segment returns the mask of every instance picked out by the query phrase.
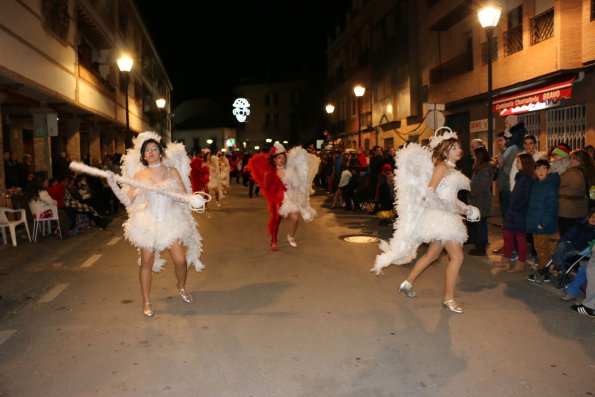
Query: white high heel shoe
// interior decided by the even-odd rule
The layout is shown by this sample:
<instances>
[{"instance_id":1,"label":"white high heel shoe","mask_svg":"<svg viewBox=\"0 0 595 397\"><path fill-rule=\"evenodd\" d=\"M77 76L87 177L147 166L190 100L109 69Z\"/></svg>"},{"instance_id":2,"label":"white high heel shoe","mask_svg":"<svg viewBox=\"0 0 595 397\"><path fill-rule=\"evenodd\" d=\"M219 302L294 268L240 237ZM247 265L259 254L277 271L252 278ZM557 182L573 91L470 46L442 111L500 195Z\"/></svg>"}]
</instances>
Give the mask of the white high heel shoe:
<instances>
[{"instance_id":1,"label":"white high heel shoe","mask_svg":"<svg viewBox=\"0 0 595 397\"><path fill-rule=\"evenodd\" d=\"M181 288L180 290L179 288L179 293L184 302L189 303L190 303L194 300L193 299L191 295L185 288Z\"/></svg>"},{"instance_id":2,"label":"white high heel shoe","mask_svg":"<svg viewBox=\"0 0 595 397\"><path fill-rule=\"evenodd\" d=\"M400 284L399 291L400 293L404 293L408 298L413 298L417 296L417 294L413 291L411 283L410 283L406 280Z\"/></svg>"},{"instance_id":3,"label":"white high heel shoe","mask_svg":"<svg viewBox=\"0 0 595 397\"><path fill-rule=\"evenodd\" d=\"M458 306L454 299L446 300L443 299L442 302L443 307L454 313L461 314L464 312L462 308Z\"/></svg>"}]
</instances>

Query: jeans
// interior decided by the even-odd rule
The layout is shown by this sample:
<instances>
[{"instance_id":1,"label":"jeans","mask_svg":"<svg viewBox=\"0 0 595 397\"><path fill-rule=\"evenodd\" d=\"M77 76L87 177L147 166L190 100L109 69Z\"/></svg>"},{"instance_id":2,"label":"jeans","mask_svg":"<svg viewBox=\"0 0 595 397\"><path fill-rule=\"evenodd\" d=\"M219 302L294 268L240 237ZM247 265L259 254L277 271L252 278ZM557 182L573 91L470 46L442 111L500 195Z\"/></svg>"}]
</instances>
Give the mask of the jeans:
<instances>
[{"instance_id":1,"label":"jeans","mask_svg":"<svg viewBox=\"0 0 595 397\"><path fill-rule=\"evenodd\" d=\"M555 269L560 271L565 270L565 263L567 254L573 250L572 244L569 242L560 241L557 245L554 255L552 257L552 262L555 267Z\"/></svg>"},{"instance_id":2,"label":"jeans","mask_svg":"<svg viewBox=\"0 0 595 397\"><path fill-rule=\"evenodd\" d=\"M526 237L525 232L517 232L508 230L504 230L504 249L503 256L509 259L512 257L512 253L514 249L514 242L517 241L517 250L519 257L519 262L525 262L527 257L527 248Z\"/></svg>"},{"instance_id":3,"label":"jeans","mask_svg":"<svg viewBox=\"0 0 595 397\"><path fill-rule=\"evenodd\" d=\"M571 297L576 297L579 295L581 288L586 283L587 279L586 271L587 269L587 265L579 266L579 269L573 281L564 288L566 294L573 296Z\"/></svg>"}]
</instances>

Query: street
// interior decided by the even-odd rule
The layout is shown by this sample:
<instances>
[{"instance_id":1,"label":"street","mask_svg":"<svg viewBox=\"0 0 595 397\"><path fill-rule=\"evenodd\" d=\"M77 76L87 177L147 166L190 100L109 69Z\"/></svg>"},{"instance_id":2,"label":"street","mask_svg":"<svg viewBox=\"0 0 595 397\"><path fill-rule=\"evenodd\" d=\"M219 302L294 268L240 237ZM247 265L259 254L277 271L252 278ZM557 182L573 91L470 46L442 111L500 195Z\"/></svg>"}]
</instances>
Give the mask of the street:
<instances>
[{"instance_id":1,"label":"street","mask_svg":"<svg viewBox=\"0 0 595 397\"><path fill-rule=\"evenodd\" d=\"M144 318L138 280L137 252L122 236L123 215L113 220L105 231L91 230L61 241L50 235L33 244L21 238L17 247L2 245L0 251L0 396L22 397L81 396L570 396L592 396L595 391L595 327L593 321L570 310L570 303L561 301L554 283L540 285L528 282L525 274L511 274L488 266L499 256L483 257L466 256L455 295L466 311L460 316L441 309L445 256L425 271L414 286L418 296L410 300L396 290L413 265L391 266L379 277L370 271L379 246L375 243L349 243L342 240L344 236L361 234L386 239L392 235L391 226L379 226L377 217L328 208L328 194L319 189L310 201L319 214L311 223L300 222L296 238L298 248L290 247L286 239L287 221L282 221L279 233L280 251L271 253L266 228L268 213L262 197L248 198L247 188L232 181L230 193L219 208L212 204L205 214L195 214L203 238L202 273L189 269L187 287L195 299L192 304L183 303L176 289L173 265L169 259L162 273L154 273L151 298L156 317ZM492 225L490 243L501 239L500 231Z\"/></svg>"}]
</instances>

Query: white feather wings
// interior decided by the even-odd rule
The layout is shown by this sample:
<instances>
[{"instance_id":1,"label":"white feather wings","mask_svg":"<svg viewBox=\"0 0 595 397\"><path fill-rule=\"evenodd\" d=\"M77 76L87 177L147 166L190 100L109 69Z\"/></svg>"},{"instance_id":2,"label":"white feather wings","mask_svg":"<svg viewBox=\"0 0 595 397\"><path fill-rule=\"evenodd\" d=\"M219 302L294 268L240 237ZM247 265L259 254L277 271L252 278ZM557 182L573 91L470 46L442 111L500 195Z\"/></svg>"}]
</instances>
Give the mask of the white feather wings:
<instances>
[{"instance_id":1,"label":"white feather wings","mask_svg":"<svg viewBox=\"0 0 595 397\"><path fill-rule=\"evenodd\" d=\"M393 236L388 242L382 240L379 247L382 252L376 256L374 267L370 270L382 274L382 269L392 264L400 265L408 263L416 257L417 250L422 241L419 231L419 227L423 222L425 209L421 202L432 176L433 168L430 149L415 143L411 143L397 152L395 176L395 207L398 217L394 225L395 230Z\"/></svg>"},{"instance_id":2,"label":"white feather wings","mask_svg":"<svg viewBox=\"0 0 595 397\"><path fill-rule=\"evenodd\" d=\"M312 186L313 179L319 169L320 160L318 156L309 153L301 147L296 146L287 152L287 159L285 176L283 181L288 187L283 204L279 212L283 216L287 216L290 212L299 211L303 219L307 222L312 221L317 212L310 206L309 199L313 191Z\"/></svg>"}]
</instances>

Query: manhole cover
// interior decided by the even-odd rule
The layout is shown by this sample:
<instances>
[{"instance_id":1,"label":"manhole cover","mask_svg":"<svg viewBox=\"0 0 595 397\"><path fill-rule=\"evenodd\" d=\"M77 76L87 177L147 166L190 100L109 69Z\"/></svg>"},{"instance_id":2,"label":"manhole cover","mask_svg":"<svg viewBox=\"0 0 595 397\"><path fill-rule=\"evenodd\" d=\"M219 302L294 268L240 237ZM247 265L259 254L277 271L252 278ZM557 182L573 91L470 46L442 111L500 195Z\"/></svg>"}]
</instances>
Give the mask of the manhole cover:
<instances>
[{"instance_id":1,"label":"manhole cover","mask_svg":"<svg viewBox=\"0 0 595 397\"><path fill-rule=\"evenodd\" d=\"M380 240L376 237L361 235L357 235L355 236L348 236L343 238L344 241L352 243L372 243L377 242Z\"/></svg>"}]
</instances>

